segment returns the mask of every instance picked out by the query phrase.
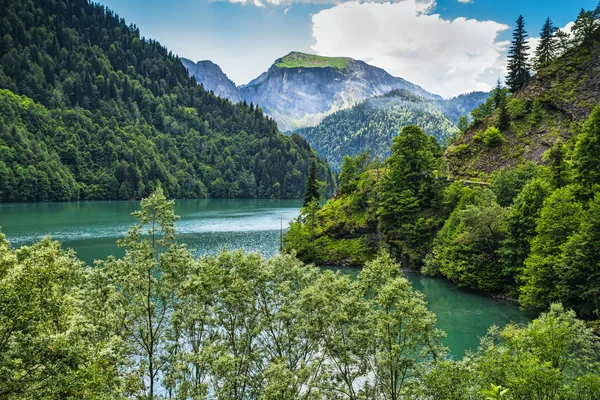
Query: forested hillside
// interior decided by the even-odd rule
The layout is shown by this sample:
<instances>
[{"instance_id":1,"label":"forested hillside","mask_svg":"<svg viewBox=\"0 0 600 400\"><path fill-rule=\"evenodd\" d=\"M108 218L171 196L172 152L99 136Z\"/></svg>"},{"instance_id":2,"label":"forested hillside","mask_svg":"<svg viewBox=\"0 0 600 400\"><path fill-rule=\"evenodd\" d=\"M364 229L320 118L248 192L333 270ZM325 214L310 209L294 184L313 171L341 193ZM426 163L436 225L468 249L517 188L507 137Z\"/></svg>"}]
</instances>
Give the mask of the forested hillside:
<instances>
[{"instance_id":1,"label":"forested hillside","mask_svg":"<svg viewBox=\"0 0 600 400\"><path fill-rule=\"evenodd\" d=\"M446 154L450 174L457 176L485 178L486 174L500 168L514 166L526 160L540 162L545 152L560 141L573 148L577 136L581 131L583 123L600 99L600 31L594 31L600 24L592 12L586 12L579 16L575 40L559 47L558 38L554 39L552 53L556 59L551 62L539 65L532 77L513 95L506 97L506 91L475 111L473 124L451 144ZM485 136L489 128L498 129L500 134L497 141L486 143Z\"/></svg>"},{"instance_id":2,"label":"forested hillside","mask_svg":"<svg viewBox=\"0 0 600 400\"><path fill-rule=\"evenodd\" d=\"M393 141L391 155L383 165L374 162L366 155L345 158L340 173L340 187L335 197L321 208L315 201L307 205L285 238L287 249L296 251L301 259L319 264L362 265L383 250L389 251L407 268L418 269L427 274L445 277L463 287L518 299L523 307L533 310L546 310L553 302L560 302L584 318L600 320L600 250L598 234L600 230L600 96L596 96L600 31L588 30L575 32L569 48L562 56L546 60L530 83L529 71L525 69L521 80L507 79L508 88L498 87L487 102L473 112L474 123L446 150L445 160L437 144L417 126L406 126ZM447 178L444 160L450 164L450 172L480 170L485 166L487 182ZM578 19L587 18L589 23L574 26L600 26L600 8L596 13L582 11ZM536 157L524 157L521 151L538 144ZM523 21L520 17L515 35L522 35ZM494 154L509 154L512 158L494 159ZM540 90L531 104L526 99L535 91ZM514 110L520 110L520 117L515 117ZM544 82L550 87L539 89ZM506 164L494 161L509 160Z\"/></svg>"},{"instance_id":3,"label":"forested hillside","mask_svg":"<svg viewBox=\"0 0 600 400\"><path fill-rule=\"evenodd\" d=\"M148 195L160 183L169 197L301 197L309 165L317 156L300 136L287 137L279 134L276 123L263 115L263 110L242 104L234 105L205 91L191 79L179 59L156 41L140 38L139 30L103 7L84 0L5 0L0 3L0 152L0 200L5 201L32 201L88 199L132 199ZM331 186L333 181L329 168L323 161L319 161L320 178Z\"/></svg>"},{"instance_id":4,"label":"forested hillside","mask_svg":"<svg viewBox=\"0 0 600 400\"><path fill-rule=\"evenodd\" d=\"M327 117L317 126L298 130L297 133L306 139L317 152L331 163L332 167L339 169L344 156L355 156L363 152L369 152L374 159L378 157L382 160L389 156L392 140L404 125L417 125L440 142L448 141L452 135L458 131L455 125L445 117L436 101L427 100L405 89L397 89L385 95L371 98L347 110L339 111Z\"/></svg>"}]
</instances>

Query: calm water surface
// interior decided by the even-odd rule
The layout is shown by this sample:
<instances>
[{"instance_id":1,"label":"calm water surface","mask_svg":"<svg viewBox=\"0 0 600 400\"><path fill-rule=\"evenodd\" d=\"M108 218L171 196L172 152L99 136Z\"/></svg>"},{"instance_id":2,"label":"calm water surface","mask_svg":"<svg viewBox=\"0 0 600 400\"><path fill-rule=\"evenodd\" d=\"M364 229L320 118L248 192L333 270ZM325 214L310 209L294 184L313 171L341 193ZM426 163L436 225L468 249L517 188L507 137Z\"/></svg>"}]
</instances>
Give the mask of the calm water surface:
<instances>
[{"instance_id":1,"label":"calm water surface","mask_svg":"<svg viewBox=\"0 0 600 400\"><path fill-rule=\"evenodd\" d=\"M139 208L139 202L103 202L92 202L9 204L0 204L0 226L13 246L32 243L48 235L62 242L65 247L73 248L81 259L89 263L112 254L118 256L122 254L114 242L124 236L130 226L136 222L130 213ZM281 224L285 228L298 214L301 201L289 200L212 200L180 200L176 202L176 213L182 217L177 223L178 238L188 246L195 255L214 254L224 247L258 252L268 257L278 253ZM491 324L502 326L510 322L526 323L530 318L512 304L460 289L445 280L430 278L411 273L407 275L414 288L424 293L431 310L437 314L439 327L449 335L444 341L455 356L463 356L465 349L474 349ZM341 272L356 276L359 270L336 268Z\"/></svg>"}]
</instances>

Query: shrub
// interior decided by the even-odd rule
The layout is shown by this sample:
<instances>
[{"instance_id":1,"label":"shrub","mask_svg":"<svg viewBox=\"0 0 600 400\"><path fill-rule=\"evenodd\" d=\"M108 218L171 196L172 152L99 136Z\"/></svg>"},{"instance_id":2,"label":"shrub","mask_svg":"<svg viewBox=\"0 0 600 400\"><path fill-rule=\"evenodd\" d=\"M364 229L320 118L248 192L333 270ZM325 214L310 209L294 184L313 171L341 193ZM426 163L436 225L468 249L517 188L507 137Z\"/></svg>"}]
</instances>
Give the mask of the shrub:
<instances>
[{"instance_id":1,"label":"shrub","mask_svg":"<svg viewBox=\"0 0 600 400\"><path fill-rule=\"evenodd\" d=\"M485 144L491 147L493 147L498 146L502 144L504 140L504 138L499 129L493 126L490 126L485 132L483 135L483 140Z\"/></svg>"}]
</instances>

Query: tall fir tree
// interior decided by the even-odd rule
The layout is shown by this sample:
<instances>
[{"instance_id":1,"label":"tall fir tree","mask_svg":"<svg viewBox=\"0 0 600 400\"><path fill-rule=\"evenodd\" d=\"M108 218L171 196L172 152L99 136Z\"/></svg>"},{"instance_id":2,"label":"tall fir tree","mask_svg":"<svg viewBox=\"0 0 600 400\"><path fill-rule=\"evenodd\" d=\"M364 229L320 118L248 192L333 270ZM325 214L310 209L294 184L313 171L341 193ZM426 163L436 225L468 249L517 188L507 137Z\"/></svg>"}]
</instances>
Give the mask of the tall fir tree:
<instances>
[{"instance_id":1,"label":"tall fir tree","mask_svg":"<svg viewBox=\"0 0 600 400\"><path fill-rule=\"evenodd\" d=\"M317 164L313 161L310 166L307 179L306 190L304 196L303 203L303 207L307 206L311 203L319 200L320 196L319 188L318 175Z\"/></svg>"},{"instance_id":2,"label":"tall fir tree","mask_svg":"<svg viewBox=\"0 0 600 400\"><path fill-rule=\"evenodd\" d=\"M508 74L506 78L506 83L511 93L514 93L524 86L529 81L530 77L529 53L530 47L527 41L528 34L525 29L525 24L523 16L521 14L516 22L518 23L513 33L513 40L508 55Z\"/></svg>"},{"instance_id":3,"label":"tall fir tree","mask_svg":"<svg viewBox=\"0 0 600 400\"><path fill-rule=\"evenodd\" d=\"M580 45L597 30L600 26L600 20L598 19L600 15L596 10L592 11L586 11L582 8L574 24L571 29L575 45Z\"/></svg>"},{"instance_id":4,"label":"tall fir tree","mask_svg":"<svg viewBox=\"0 0 600 400\"><path fill-rule=\"evenodd\" d=\"M538 71L548 65L556 57L557 47L557 39L555 35L557 29L553 24L550 18L548 18L544 24L540 33L540 41L536 49L536 53L534 61L534 67L536 71Z\"/></svg>"}]
</instances>

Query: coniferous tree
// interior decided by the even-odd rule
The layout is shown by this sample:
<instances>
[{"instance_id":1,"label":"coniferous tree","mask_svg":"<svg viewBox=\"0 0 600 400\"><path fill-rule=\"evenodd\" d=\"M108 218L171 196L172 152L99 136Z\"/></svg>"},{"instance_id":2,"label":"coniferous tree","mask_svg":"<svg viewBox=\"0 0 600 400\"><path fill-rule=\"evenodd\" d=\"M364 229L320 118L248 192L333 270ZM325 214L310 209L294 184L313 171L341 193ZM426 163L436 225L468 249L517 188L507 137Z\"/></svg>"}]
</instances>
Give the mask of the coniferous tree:
<instances>
[{"instance_id":1,"label":"coniferous tree","mask_svg":"<svg viewBox=\"0 0 600 400\"><path fill-rule=\"evenodd\" d=\"M529 51L530 47L526 40L527 40L528 35L525 29L524 17L520 15L517 21L517 26L514 30L512 44L509 50L508 57L508 74L506 78L506 83L511 93L514 93L524 86L530 79Z\"/></svg>"},{"instance_id":2,"label":"coniferous tree","mask_svg":"<svg viewBox=\"0 0 600 400\"><path fill-rule=\"evenodd\" d=\"M536 49L536 54L534 62L534 66L536 71L548 65L556 56L557 46L555 34L557 29L553 24L550 18L547 19L540 33L540 42Z\"/></svg>"},{"instance_id":3,"label":"coniferous tree","mask_svg":"<svg viewBox=\"0 0 600 400\"><path fill-rule=\"evenodd\" d=\"M580 45L582 43L596 31L600 26L600 22L597 11L586 11L582 8L571 30L573 35L573 40L576 45Z\"/></svg>"},{"instance_id":4,"label":"coniferous tree","mask_svg":"<svg viewBox=\"0 0 600 400\"><path fill-rule=\"evenodd\" d=\"M500 78L498 78L496 87L495 88L493 94L494 107L497 109L501 104L504 99L504 94L502 90L502 84Z\"/></svg>"},{"instance_id":5,"label":"coniferous tree","mask_svg":"<svg viewBox=\"0 0 600 400\"><path fill-rule=\"evenodd\" d=\"M556 57L561 56L567 52L571 48L572 44L571 35L568 33L558 28L554 36L556 39Z\"/></svg>"},{"instance_id":6,"label":"coniferous tree","mask_svg":"<svg viewBox=\"0 0 600 400\"><path fill-rule=\"evenodd\" d=\"M318 201L320 197L319 188L318 176L317 165L315 161L310 166L307 179L306 190L304 195L303 206L304 207L308 206L312 201Z\"/></svg>"}]
</instances>

